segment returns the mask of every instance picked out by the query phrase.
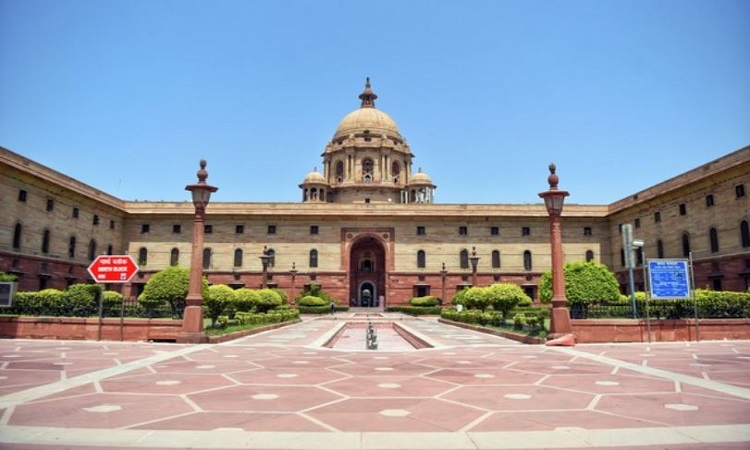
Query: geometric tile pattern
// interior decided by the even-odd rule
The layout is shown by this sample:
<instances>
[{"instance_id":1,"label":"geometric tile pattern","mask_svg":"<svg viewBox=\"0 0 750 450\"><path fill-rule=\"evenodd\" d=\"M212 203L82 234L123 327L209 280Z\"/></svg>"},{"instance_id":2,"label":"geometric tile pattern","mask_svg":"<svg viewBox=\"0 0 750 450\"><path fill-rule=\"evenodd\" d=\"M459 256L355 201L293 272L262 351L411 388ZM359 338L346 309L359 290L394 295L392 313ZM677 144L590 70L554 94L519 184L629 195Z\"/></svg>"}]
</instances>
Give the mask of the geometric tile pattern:
<instances>
[{"instance_id":1,"label":"geometric tile pattern","mask_svg":"<svg viewBox=\"0 0 750 450\"><path fill-rule=\"evenodd\" d=\"M161 448L457 448L574 448L614 446L648 448L750 448L750 341L580 345L569 348L524 345L505 339L439 323L433 318L407 319L397 314L390 317L431 342L435 348L391 351L386 340L375 351L321 348L321 344L341 326L342 314L335 320L323 317L218 345L12 340L0 340L0 448L120 447Z\"/></svg>"}]
</instances>

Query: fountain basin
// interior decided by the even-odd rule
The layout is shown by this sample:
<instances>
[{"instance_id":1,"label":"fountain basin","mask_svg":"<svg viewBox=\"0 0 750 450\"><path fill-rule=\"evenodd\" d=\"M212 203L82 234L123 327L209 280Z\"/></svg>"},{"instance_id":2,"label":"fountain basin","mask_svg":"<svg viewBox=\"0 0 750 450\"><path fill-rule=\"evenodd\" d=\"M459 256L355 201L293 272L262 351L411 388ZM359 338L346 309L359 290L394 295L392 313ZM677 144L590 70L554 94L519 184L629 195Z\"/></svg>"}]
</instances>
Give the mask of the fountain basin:
<instances>
[{"instance_id":1,"label":"fountain basin","mask_svg":"<svg viewBox=\"0 0 750 450\"><path fill-rule=\"evenodd\" d=\"M371 324L377 333L378 349L370 351L402 351L415 350L434 347L430 343L417 336L400 324L395 322L376 322ZM341 350L367 350L366 334L368 326L367 322L354 322L345 323L331 338L324 343L323 347Z\"/></svg>"}]
</instances>

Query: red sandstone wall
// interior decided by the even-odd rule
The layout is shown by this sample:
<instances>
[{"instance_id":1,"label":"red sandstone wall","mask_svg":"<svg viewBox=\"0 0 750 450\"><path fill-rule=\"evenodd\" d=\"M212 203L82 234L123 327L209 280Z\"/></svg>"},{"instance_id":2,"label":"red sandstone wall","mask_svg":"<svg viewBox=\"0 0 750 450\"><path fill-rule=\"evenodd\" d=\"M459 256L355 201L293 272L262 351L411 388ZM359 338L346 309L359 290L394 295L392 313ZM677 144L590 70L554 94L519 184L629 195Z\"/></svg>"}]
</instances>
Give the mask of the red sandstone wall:
<instances>
[{"instance_id":1,"label":"red sandstone wall","mask_svg":"<svg viewBox=\"0 0 750 450\"><path fill-rule=\"evenodd\" d=\"M101 338L99 332L99 321L95 318L39 317L0 317L0 338L21 338L75 340L95 340L99 338L103 340L145 341L152 340L175 341L181 329L182 321L167 319L129 319L124 321L122 327L119 319L103 319L101 329Z\"/></svg>"},{"instance_id":2,"label":"red sandstone wall","mask_svg":"<svg viewBox=\"0 0 750 450\"><path fill-rule=\"evenodd\" d=\"M750 319L703 319L698 322L698 326L696 330L695 321L691 320L668 320L652 321L650 325L651 341L684 341L705 340L738 339L750 339ZM639 342L648 342L648 328L645 321L637 320L574 320L570 321L578 343Z\"/></svg>"}]
</instances>

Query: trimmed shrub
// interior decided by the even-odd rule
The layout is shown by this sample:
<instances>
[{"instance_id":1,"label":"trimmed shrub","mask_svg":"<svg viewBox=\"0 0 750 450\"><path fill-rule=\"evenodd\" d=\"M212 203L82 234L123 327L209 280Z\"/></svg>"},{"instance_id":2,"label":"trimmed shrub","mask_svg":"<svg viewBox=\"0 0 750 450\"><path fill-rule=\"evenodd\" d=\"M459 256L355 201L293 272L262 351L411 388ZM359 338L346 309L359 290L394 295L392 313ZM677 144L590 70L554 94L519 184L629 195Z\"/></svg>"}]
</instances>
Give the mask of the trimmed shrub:
<instances>
[{"instance_id":1,"label":"trimmed shrub","mask_svg":"<svg viewBox=\"0 0 750 450\"><path fill-rule=\"evenodd\" d=\"M278 288L273 288L274 291L278 294L280 299L281 299L281 304L284 305L288 303L288 298L285 292L282 290Z\"/></svg>"},{"instance_id":2,"label":"trimmed shrub","mask_svg":"<svg viewBox=\"0 0 750 450\"><path fill-rule=\"evenodd\" d=\"M260 301L260 297L257 291L252 289L246 288L242 288L235 290L234 303L235 308L237 312L250 312L254 310Z\"/></svg>"},{"instance_id":3,"label":"trimmed shrub","mask_svg":"<svg viewBox=\"0 0 750 450\"><path fill-rule=\"evenodd\" d=\"M75 284L70 286L63 292L58 316L83 317L98 316L99 297L102 293L102 287L98 284Z\"/></svg>"},{"instance_id":4,"label":"trimmed shrub","mask_svg":"<svg viewBox=\"0 0 750 450\"><path fill-rule=\"evenodd\" d=\"M695 294L699 317L734 318L750 317L750 293L719 291L714 291L702 289L696 289Z\"/></svg>"},{"instance_id":5,"label":"trimmed shrub","mask_svg":"<svg viewBox=\"0 0 750 450\"><path fill-rule=\"evenodd\" d=\"M592 262L574 262L565 264L564 270L565 280L565 291L568 302L572 305L588 305L594 302L605 301L616 301L620 299L619 287L616 277L605 265ZM552 280L551 271L547 271L541 276L539 286L540 299L546 303L551 302L552 292Z\"/></svg>"},{"instance_id":6,"label":"trimmed shrub","mask_svg":"<svg viewBox=\"0 0 750 450\"><path fill-rule=\"evenodd\" d=\"M63 292L59 290L51 288L36 292L18 292L15 294L13 307L8 310L9 313L22 315L43 316L58 316L62 299Z\"/></svg>"},{"instance_id":7,"label":"trimmed shrub","mask_svg":"<svg viewBox=\"0 0 750 450\"><path fill-rule=\"evenodd\" d=\"M103 315L106 317L115 316L119 316L121 311L123 301L123 297L121 293L114 291L105 291L102 293L103 299Z\"/></svg>"},{"instance_id":8,"label":"trimmed shrub","mask_svg":"<svg viewBox=\"0 0 750 450\"><path fill-rule=\"evenodd\" d=\"M8 274L4 272L0 272L0 282L13 282L17 281L17 276L12 274Z\"/></svg>"},{"instance_id":9,"label":"trimmed shrub","mask_svg":"<svg viewBox=\"0 0 750 450\"><path fill-rule=\"evenodd\" d=\"M430 295L428 296L418 297L414 297L409 300L410 305L417 307L431 307L435 306L440 305L441 301L438 297Z\"/></svg>"},{"instance_id":10,"label":"trimmed shrub","mask_svg":"<svg viewBox=\"0 0 750 450\"><path fill-rule=\"evenodd\" d=\"M218 318L231 304L234 310L235 291L230 287L224 284L216 284L208 287L209 294L208 298L204 299L203 304L203 308L206 314L211 320L213 326L215 326Z\"/></svg>"},{"instance_id":11,"label":"trimmed shrub","mask_svg":"<svg viewBox=\"0 0 750 450\"><path fill-rule=\"evenodd\" d=\"M309 285L309 288L300 293L295 299L295 303L298 304L303 297L309 296L318 297L324 300L326 305L329 305L332 299L330 295L324 291L322 289L320 285L314 283Z\"/></svg>"},{"instance_id":12,"label":"trimmed shrub","mask_svg":"<svg viewBox=\"0 0 750 450\"><path fill-rule=\"evenodd\" d=\"M264 313L282 305L282 298L275 289L266 288L258 290L259 301L255 308L261 313Z\"/></svg>"},{"instance_id":13,"label":"trimmed shrub","mask_svg":"<svg viewBox=\"0 0 750 450\"><path fill-rule=\"evenodd\" d=\"M308 295L299 299L297 303L299 306L314 307L326 306L331 303L326 301L326 300L316 296Z\"/></svg>"}]
</instances>

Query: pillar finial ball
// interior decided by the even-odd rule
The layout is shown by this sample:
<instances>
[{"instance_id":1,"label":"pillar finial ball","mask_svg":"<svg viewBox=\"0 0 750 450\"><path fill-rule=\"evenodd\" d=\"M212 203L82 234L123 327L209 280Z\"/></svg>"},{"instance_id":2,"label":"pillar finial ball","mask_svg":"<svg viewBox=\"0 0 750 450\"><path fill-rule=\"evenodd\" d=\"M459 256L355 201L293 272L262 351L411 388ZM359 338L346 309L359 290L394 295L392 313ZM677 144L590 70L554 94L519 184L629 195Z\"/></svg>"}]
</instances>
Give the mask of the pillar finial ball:
<instances>
[{"instance_id":1,"label":"pillar finial ball","mask_svg":"<svg viewBox=\"0 0 750 450\"><path fill-rule=\"evenodd\" d=\"M200 184L205 183L206 180L208 176L208 172L205 169L207 163L205 159L201 159L199 165L200 163L200 168L197 174L198 180Z\"/></svg>"},{"instance_id":2,"label":"pillar finial ball","mask_svg":"<svg viewBox=\"0 0 750 450\"><path fill-rule=\"evenodd\" d=\"M558 189L559 178L556 173L556 167L554 163L550 163L549 168L550 174L548 178L548 182L551 190L555 190Z\"/></svg>"}]
</instances>

